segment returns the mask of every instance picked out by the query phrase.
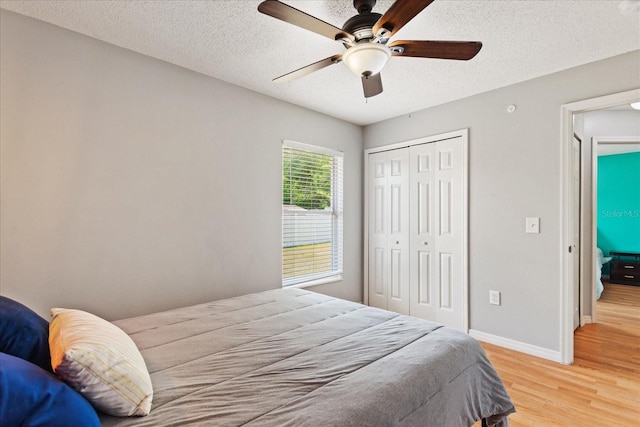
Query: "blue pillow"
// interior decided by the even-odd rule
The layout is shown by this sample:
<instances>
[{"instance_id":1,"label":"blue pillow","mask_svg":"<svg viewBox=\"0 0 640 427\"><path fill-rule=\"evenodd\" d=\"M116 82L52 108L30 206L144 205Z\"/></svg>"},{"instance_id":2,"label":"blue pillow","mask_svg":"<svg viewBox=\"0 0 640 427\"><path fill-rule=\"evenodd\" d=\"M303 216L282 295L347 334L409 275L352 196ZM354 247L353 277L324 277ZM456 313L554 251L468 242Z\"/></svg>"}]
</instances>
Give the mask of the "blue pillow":
<instances>
[{"instance_id":1,"label":"blue pillow","mask_svg":"<svg viewBox=\"0 0 640 427\"><path fill-rule=\"evenodd\" d=\"M97 427L101 425L95 410L81 395L52 374L22 359L6 354L0 353L0 419L5 426L44 427L65 427L70 426Z\"/></svg>"},{"instance_id":2,"label":"blue pillow","mask_svg":"<svg viewBox=\"0 0 640 427\"><path fill-rule=\"evenodd\" d=\"M48 341L49 331L49 323L27 307L6 297L0 296L0 352L12 355L31 362L52 373L52 371Z\"/></svg>"}]
</instances>

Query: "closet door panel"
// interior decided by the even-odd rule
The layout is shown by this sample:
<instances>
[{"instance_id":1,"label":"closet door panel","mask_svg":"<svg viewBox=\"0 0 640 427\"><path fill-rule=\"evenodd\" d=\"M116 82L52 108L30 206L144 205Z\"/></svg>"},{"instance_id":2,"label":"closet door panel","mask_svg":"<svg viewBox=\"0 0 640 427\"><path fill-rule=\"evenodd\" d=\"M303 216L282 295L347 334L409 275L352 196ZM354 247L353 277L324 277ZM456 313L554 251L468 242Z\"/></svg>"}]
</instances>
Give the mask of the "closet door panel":
<instances>
[{"instance_id":1,"label":"closet door panel","mask_svg":"<svg viewBox=\"0 0 640 427\"><path fill-rule=\"evenodd\" d=\"M391 287L391 298L395 300L402 300L403 296L402 281L402 254L400 250L393 249L391 252L391 263L390 261L391 275L390 281Z\"/></svg>"},{"instance_id":2,"label":"closet door panel","mask_svg":"<svg viewBox=\"0 0 640 427\"><path fill-rule=\"evenodd\" d=\"M411 308L411 313L415 314L416 306L423 305L427 307L431 305L431 253L423 250L418 250L417 282L417 302ZM411 287L410 293L413 289Z\"/></svg>"},{"instance_id":3,"label":"closet door panel","mask_svg":"<svg viewBox=\"0 0 640 427\"><path fill-rule=\"evenodd\" d=\"M369 275L369 279L373 284L372 294L378 297L386 299L386 292L385 288L386 284L385 275L385 252L386 252L384 248L376 247L378 248L374 248L374 262L372 271ZM386 302L384 303L385 307L386 307Z\"/></svg>"},{"instance_id":4,"label":"closet door panel","mask_svg":"<svg viewBox=\"0 0 640 427\"><path fill-rule=\"evenodd\" d=\"M435 181L435 144L423 144L410 147L410 191L411 195L409 204L410 216L410 301L410 313L415 316L435 320L439 294L436 279L437 264L434 265L434 252L436 248L434 229L436 216Z\"/></svg>"},{"instance_id":5,"label":"closet door panel","mask_svg":"<svg viewBox=\"0 0 640 427\"><path fill-rule=\"evenodd\" d=\"M388 309L403 314L409 314L409 245L409 150L405 148L387 152L388 156L390 173L388 179L388 187L390 195L390 231L388 235L390 255L390 281L391 293L388 302Z\"/></svg>"},{"instance_id":6,"label":"closet door panel","mask_svg":"<svg viewBox=\"0 0 640 427\"><path fill-rule=\"evenodd\" d=\"M417 194L413 194L416 196L417 208L417 229L416 231L418 235L423 235L427 236L431 234L432 214L432 204L431 200L432 196L432 182L417 182Z\"/></svg>"},{"instance_id":7,"label":"closet door panel","mask_svg":"<svg viewBox=\"0 0 640 427\"><path fill-rule=\"evenodd\" d=\"M438 307L435 320L450 327L466 330L466 305L463 300L466 296L466 289L464 254L465 231L464 214L466 193L465 186L466 173L465 154L465 148L461 137L436 142L435 146L437 162L437 169L436 173L438 190L437 203L438 207L436 228L437 232L437 256L439 263L437 282L439 291Z\"/></svg>"},{"instance_id":8,"label":"closet door panel","mask_svg":"<svg viewBox=\"0 0 640 427\"><path fill-rule=\"evenodd\" d=\"M387 309L388 290L389 286L388 279L389 272L388 263L389 254L388 241L388 235L390 222L389 217L389 207L387 183L389 171L386 153L376 153L369 155L369 199L368 213L369 217L368 226L368 274L369 304L375 307Z\"/></svg>"},{"instance_id":9,"label":"closet door panel","mask_svg":"<svg viewBox=\"0 0 640 427\"><path fill-rule=\"evenodd\" d=\"M440 297L439 306L440 309L451 310L453 309L452 299L453 289L452 275L453 271L453 256L449 253L440 252L439 273L439 293Z\"/></svg>"}]
</instances>

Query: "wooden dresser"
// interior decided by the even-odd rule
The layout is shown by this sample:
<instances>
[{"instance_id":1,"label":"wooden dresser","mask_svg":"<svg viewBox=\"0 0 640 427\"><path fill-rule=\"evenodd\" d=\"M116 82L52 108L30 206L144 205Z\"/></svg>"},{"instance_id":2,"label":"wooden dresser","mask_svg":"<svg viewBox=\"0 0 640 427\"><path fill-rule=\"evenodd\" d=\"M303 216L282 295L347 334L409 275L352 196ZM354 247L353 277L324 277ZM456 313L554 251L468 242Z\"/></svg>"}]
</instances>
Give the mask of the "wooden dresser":
<instances>
[{"instance_id":1,"label":"wooden dresser","mask_svg":"<svg viewBox=\"0 0 640 427\"><path fill-rule=\"evenodd\" d=\"M625 284L640 286L640 253L620 252L611 251L609 255L613 258L611 261L610 282Z\"/></svg>"}]
</instances>

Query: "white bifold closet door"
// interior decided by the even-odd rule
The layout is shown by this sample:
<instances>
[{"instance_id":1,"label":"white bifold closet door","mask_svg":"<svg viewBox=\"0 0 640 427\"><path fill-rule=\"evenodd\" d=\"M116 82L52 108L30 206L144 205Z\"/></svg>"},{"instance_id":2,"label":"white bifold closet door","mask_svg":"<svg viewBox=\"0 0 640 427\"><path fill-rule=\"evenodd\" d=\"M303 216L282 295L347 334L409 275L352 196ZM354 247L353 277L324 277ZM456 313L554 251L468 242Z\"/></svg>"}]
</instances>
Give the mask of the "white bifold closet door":
<instances>
[{"instance_id":1,"label":"white bifold closet door","mask_svg":"<svg viewBox=\"0 0 640 427\"><path fill-rule=\"evenodd\" d=\"M466 153L462 137L369 154L369 181L368 280L370 305L435 321L451 327L466 331L466 258L465 254L466 232L466 202Z\"/></svg>"},{"instance_id":2,"label":"white bifold closet door","mask_svg":"<svg viewBox=\"0 0 640 427\"><path fill-rule=\"evenodd\" d=\"M369 157L369 201L369 273L370 305L404 314L409 314L409 169L409 151L402 149L372 154Z\"/></svg>"}]
</instances>

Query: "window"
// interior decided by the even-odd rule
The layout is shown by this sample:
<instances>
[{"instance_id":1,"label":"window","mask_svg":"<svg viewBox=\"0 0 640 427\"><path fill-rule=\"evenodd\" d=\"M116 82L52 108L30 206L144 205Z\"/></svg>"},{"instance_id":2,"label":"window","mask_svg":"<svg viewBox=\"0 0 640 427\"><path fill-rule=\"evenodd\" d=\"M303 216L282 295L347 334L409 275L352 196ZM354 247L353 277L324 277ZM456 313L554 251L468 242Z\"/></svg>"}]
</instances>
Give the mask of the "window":
<instances>
[{"instance_id":1,"label":"window","mask_svg":"<svg viewBox=\"0 0 640 427\"><path fill-rule=\"evenodd\" d=\"M283 287L295 285L320 283L341 278L342 273L343 211L343 154L336 151L285 140L283 144L282 159L283 171L282 200L282 218L283 252L282 281Z\"/></svg>"}]
</instances>

